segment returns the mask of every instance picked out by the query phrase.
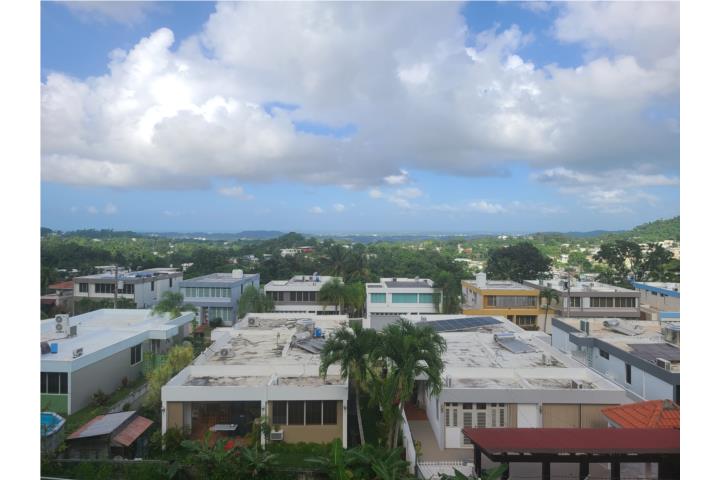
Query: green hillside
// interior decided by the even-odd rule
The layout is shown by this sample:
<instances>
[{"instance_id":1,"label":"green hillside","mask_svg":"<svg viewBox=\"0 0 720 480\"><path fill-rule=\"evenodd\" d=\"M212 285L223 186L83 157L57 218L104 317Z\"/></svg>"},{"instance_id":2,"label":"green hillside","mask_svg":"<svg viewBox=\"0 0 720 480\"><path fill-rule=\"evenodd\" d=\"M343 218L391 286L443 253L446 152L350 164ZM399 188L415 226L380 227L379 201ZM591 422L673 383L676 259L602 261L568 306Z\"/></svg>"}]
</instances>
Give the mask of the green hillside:
<instances>
[{"instance_id":1,"label":"green hillside","mask_svg":"<svg viewBox=\"0 0 720 480\"><path fill-rule=\"evenodd\" d=\"M680 217L677 216L669 219L662 219L640 225L627 232L627 236L642 242L654 241L671 240L680 241Z\"/></svg>"}]
</instances>

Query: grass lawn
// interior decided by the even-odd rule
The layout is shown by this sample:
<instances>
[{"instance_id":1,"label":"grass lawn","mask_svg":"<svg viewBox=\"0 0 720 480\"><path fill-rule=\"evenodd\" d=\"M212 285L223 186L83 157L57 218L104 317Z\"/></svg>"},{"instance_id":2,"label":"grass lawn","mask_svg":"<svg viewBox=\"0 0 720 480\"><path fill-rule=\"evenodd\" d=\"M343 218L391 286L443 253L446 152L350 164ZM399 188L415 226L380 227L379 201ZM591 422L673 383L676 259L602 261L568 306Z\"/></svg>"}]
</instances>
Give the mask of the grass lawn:
<instances>
[{"instance_id":1,"label":"grass lawn","mask_svg":"<svg viewBox=\"0 0 720 480\"><path fill-rule=\"evenodd\" d=\"M106 414L111 407L128 395L135 389L139 387L146 379L140 378L135 381L130 383L125 387L121 387L111 394L106 405L102 406L98 406L90 405L67 417L65 427L65 432L69 435L96 416Z\"/></svg>"}]
</instances>

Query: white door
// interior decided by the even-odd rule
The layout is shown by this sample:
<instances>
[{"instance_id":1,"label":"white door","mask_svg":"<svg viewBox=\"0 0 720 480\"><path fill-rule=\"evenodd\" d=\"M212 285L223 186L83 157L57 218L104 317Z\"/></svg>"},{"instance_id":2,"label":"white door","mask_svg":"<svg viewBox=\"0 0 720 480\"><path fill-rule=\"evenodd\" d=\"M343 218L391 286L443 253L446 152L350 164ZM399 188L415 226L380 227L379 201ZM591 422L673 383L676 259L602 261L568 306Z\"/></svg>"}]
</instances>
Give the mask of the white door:
<instances>
[{"instance_id":1,"label":"white door","mask_svg":"<svg viewBox=\"0 0 720 480\"><path fill-rule=\"evenodd\" d=\"M517 428L538 428L540 425L539 419L538 404L517 404Z\"/></svg>"}]
</instances>

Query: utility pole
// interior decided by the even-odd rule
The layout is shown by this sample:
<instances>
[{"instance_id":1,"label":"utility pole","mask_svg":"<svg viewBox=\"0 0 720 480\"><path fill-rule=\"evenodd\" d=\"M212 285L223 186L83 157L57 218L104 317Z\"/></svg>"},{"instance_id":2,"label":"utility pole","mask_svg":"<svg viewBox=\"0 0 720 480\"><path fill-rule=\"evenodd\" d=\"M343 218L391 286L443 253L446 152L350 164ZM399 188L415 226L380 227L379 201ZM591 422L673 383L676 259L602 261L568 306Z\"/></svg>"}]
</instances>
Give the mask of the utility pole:
<instances>
[{"instance_id":1,"label":"utility pole","mask_svg":"<svg viewBox=\"0 0 720 480\"><path fill-rule=\"evenodd\" d=\"M115 279L114 292L113 309L117 309L117 300L118 280L118 270L117 263L114 267Z\"/></svg>"}]
</instances>

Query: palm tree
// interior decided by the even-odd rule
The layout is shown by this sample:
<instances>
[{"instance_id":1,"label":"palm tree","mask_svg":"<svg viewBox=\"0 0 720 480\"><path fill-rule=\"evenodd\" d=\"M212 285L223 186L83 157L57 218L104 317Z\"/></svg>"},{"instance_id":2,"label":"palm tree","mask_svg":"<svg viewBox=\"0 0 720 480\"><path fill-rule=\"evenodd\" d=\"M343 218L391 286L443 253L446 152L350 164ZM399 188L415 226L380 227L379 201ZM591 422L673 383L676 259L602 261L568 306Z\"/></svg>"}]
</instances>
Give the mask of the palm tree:
<instances>
[{"instance_id":1,"label":"palm tree","mask_svg":"<svg viewBox=\"0 0 720 480\"><path fill-rule=\"evenodd\" d=\"M268 296L260 292L260 290L253 285L244 288L243 295L238 299L237 306L238 318L242 318L248 313L257 313L272 312L274 309L274 304L272 299Z\"/></svg>"},{"instance_id":2,"label":"palm tree","mask_svg":"<svg viewBox=\"0 0 720 480\"><path fill-rule=\"evenodd\" d=\"M322 286L318 293L318 301L325 307L329 305L333 305L338 309L338 313L342 313L342 308L345 303L345 288L342 282L339 278L335 277Z\"/></svg>"},{"instance_id":3,"label":"palm tree","mask_svg":"<svg viewBox=\"0 0 720 480\"><path fill-rule=\"evenodd\" d=\"M396 375L397 387L395 392L397 405L397 414L394 419L392 427L388 433L387 447L392 448L396 445L400 424L399 418L404 402L408 401L412 395L416 378L421 375L427 376L427 385L432 395L438 395L442 388L442 374L444 367L442 356L447 349L445 339L432 328L426 325L417 325L402 318L400 321L386 326L380 333L381 341L373 356L384 361L388 372Z\"/></svg>"},{"instance_id":4,"label":"palm tree","mask_svg":"<svg viewBox=\"0 0 720 480\"><path fill-rule=\"evenodd\" d=\"M543 332L546 332L546 327L548 312L550 305L553 301L558 302L561 300L558 294L554 289L550 288L545 288L540 291L539 298L541 300L545 299L545 307L544 305L545 312L543 328Z\"/></svg>"},{"instance_id":5,"label":"palm tree","mask_svg":"<svg viewBox=\"0 0 720 480\"><path fill-rule=\"evenodd\" d=\"M345 305L352 308L353 317L360 317L364 316L364 310L366 302L366 293L364 283L356 283L349 284L344 287Z\"/></svg>"},{"instance_id":6,"label":"palm tree","mask_svg":"<svg viewBox=\"0 0 720 480\"><path fill-rule=\"evenodd\" d=\"M169 313L173 319L180 316L183 311L188 311L197 312L197 308L190 304L185 304L183 294L179 292L166 291L162 294L161 299L158 303L152 310L153 314Z\"/></svg>"},{"instance_id":7,"label":"palm tree","mask_svg":"<svg viewBox=\"0 0 720 480\"><path fill-rule=\"evenodd\" d=\"M360 405L360 387L365 382L370 366L371 353L378 347L378 336L376 331L371 329L363 329L359 323L352 323L350 327L337 330L326 341L321 354L320 374L325 378L329 366L336 363L340 364L341 377L349 378L355 389L356 405L361 444L365 443Z\"/></svg>"}]
</instances>

